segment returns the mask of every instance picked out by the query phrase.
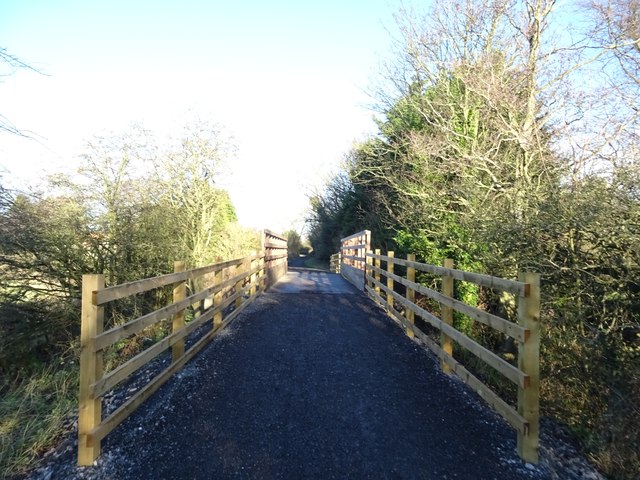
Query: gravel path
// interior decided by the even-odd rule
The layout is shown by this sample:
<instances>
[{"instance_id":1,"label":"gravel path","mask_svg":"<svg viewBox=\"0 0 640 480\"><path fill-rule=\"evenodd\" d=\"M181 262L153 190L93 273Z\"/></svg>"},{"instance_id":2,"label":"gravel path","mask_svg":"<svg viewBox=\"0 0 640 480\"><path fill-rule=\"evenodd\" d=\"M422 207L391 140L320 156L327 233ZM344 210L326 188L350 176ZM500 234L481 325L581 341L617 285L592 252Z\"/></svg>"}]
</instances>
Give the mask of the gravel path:
<instances>
[{"instance_id":1,"label":"gravel path","mask_svg":"<svg viewBox=\"0 0 640 480\"><path fill-rule=\"evenodd\" d=\"M459 382L440 373L435 358L422 347L409 339L378 307L335 274L298 271L289 274L285 284L260 297L244 314L103 442L103 453L95 467L75 468L75 451L59 456L56 463L42 468L34 478L192 479L229 478L297 478L448 479L592 478L598 476L555 476L548 468L522 464L515 453L515 432ZM316 276L323 287L314 292L309 288L308 275ZM299 294L291 287L297 283L305 286Z\"/></svg>"}]
</instances>

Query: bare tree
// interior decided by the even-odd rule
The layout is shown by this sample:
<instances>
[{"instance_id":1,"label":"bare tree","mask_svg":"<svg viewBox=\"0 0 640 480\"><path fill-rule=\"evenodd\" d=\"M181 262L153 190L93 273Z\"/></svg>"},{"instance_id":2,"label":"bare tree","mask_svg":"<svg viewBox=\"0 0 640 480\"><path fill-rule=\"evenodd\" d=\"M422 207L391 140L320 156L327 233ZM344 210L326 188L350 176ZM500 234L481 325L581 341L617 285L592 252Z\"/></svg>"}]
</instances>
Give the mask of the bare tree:
<instances>
[{"instance_id":1,"label":"bare tree","mask_svg":"<svg viewBox=\"0 0 640 480\"><path fill-rule=\"evenodd\" d=\"M374 190L381 183L387 186L387 194L381 199L384 207L391 211L405 223L445 234L451 218L474 223L473 230L494 238L505 238L505 232L527 223L539 212L538 205L568 167L567 158L556 154L553 143L575 112L572 103L567 101L575 68L588 60L580 58L585 46L579 42L561 45L556 42L553 21L555 0L484 0L477 2L463 0L433 1L424 18L404 11L398 18L403 38L402 58L391 71L395 78L391 80L401 97L390 102L386 96L387 115L381 129L384 140L361 146L352 170L355 182L366 183ZM504 222L492 221L498 211Z\"/></svg>"},{"instance_id":2,"label":"bare tree","mask_svg":"<svg viewBox=\"0 0 640 480\"><path fill-rule=\"evenodd\" d=\"M640 0L593 0L587 5L593 17L591 23L593 27L589 33L594 48L603 53L599 66L599 73L605 87L600 93L601 102L597 105L601 135L595 138L604 140L590 144L591 150L598 160L608 162L614 168L639 162L637 145L639 140L640 114L639 104L640 100Z\"/></svg>"},{"instance_id":3,"label":"bare tree","mask_svg":"<svg viewBox=\"0 0 640 480\"><path fill-rule=\"evenodd\" d=\"M7 52L6 48L0 48L0 81L6 77L14 74L17 70L24 69L30 70L34 72L42 74L42 72L36 69L15 56ZM28 134L16 126L7 118L4 115L0 114L0 131L2 131L21 136L28 137Z\"/></svg>"}]
</instances>

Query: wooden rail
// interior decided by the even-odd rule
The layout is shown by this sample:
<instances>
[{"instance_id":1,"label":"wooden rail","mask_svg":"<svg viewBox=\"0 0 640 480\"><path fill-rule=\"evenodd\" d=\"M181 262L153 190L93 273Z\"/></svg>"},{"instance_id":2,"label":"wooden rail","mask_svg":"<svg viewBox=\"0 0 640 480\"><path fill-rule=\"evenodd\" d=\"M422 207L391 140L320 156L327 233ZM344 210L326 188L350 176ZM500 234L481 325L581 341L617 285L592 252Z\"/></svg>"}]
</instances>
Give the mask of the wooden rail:
<instances>
[{"instance_id":1,"label":"wooden rail","mask_svg":"<svg viewBox=\"0 0 640 480\"><path fill-rule=\"evenodd\" d=\"M523 460L533 463L538 462L539 418L540 275L533 273L521 273L518 282L454 269L452 259L447 259L442 267L417 262L411 253L406 260L394 258L394 251L383 255L377 250L366 254L366 274L365 291L405 328L408 336L420 338L440 359L443 371L447 373L454 372L517 430L517 441L518 453ZM466 304L453 298L455 280L470 282L496 290L510 292L518 296L518 324ZM464 314L477 321L489 326L514 339L518 345L518 357L517 366L513 365L453 327L452 323L454 310ZM453 356L453 342L470 352L515 384L518 390L517 408L515 409L461 365ZM416 270L442 276L442 291L438 292L416 282L415 277ZM441 304L440 318L414 303L416 292ZM441 332L439 344L428 336L415 325L416 315ZM406 278L395 273L395 265L406 267ZM403 285L407 291L405 297L394 290L395 284ZM384 261L386 268L381 268Z\"/></svg>"},{"instance_id":2,"label":"wooden rail","mask_svg":"<svg viewBox=\"0 0 640 480\"><path fill-rule=\"evenodd\" d=\"M357 287L363 291L365 282L365 274L366 252L370 251L371 237L371 233L368 229L341 239L341 245L339 269L341 275Z\"/></svg>"},{"instance_id":3,"label":"wooden rail","mask_svg":"<svg viewBox=\"0 0 640 480\"><path fill-rule=\"evenodd\" d=\"M288 258L287 239L269 230L264 230L263 243L263 249L265 253L265 264L266 274L270 284L273 284L280 277L287 272L288 266Z\"/></svg>"},{"instance_id":4,"label":"wooden rail","mask_svg":"<svg viewBox=\"0 0 640 480\"><path fill-rule=\"evenodd\" d=\"M245 257L184 271L184 262L175 262L174 273L105 288L104 276L100 274L83 275L82 291L80 378L78 436L78 465L91 465L100 454L101 440L124 420L227 325L233 321L251 302L286 272L286 239L283 254L282 237L265 230L264 242L265 251ZM103 331L104 306L109 302L170 285L174 286L172 304ZM172 318L172 330L170 334L111 371L105 372L103 366L103 352L114 344L125 340L153 324ZM145 365L171 348L171 364L107 417L102 419L102 397ZM206 274L212 275L212 280L198 292L187 294L187 281L196 279ZM185 352L185 341L188 335L210 321L213 325ZM185 323L186 309L198 304L193 321Z\"/></svg>"},{"instance_id":5,"label":"wooden rail","mask_svg":"<svg viewBox=\"0 0 640 480\"><path fill-rule=\"evenodd\" d=\"M341 253L337 253L330 256L330 272L339 274L341 270L340 268L341 266Z\"/></svg>"}]
</instances>

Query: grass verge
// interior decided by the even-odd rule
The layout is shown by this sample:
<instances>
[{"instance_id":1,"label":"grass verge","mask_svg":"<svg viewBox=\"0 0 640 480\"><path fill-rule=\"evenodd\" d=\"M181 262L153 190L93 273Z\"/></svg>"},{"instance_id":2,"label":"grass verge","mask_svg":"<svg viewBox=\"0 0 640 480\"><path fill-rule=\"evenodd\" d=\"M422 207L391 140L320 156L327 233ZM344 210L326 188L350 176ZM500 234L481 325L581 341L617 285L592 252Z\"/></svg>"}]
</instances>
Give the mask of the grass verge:
<instances>
[{"instance_id":1,"label":"grass verge","mask_svg":"<svg viewBox=\"0 0 640 480\"><path fill-rule=\"evenodd\" d=\"M0 400L0 478L13 478L32 468L38 457L53 445L64 432L65 423L77 409L78 371L77 363L61 362L39 369L27 378L16 381L11 385L6 382L0 386L1 395Z\"/></svg>"}]
</instances>

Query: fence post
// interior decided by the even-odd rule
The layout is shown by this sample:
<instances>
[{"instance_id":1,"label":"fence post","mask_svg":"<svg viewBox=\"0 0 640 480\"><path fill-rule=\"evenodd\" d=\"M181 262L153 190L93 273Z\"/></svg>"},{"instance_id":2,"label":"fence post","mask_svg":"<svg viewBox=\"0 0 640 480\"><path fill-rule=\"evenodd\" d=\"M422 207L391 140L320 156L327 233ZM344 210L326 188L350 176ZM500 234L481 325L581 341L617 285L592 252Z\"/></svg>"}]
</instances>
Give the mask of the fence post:
<instances>
[{"instance_id":1,"label":"fence post","mask_svg":"<svg viewBox=\"0 0 640 480\"><path fill-rule=\"evenodd\" d=\"M414 336L413 325L414 327L414 311L408 308L405 308L405 317L408 323L406 327L406 333L408 337L413 338ZM407 280L410 282L415 282L416 271L414 267L407 266ZM415 303L415 290L407 286L406 289L406 299L413 304ZM407 260L411 262L415 262L415 254L407 254Z\"/></svg>"},{"instance_id":2,"label":"fence post","mask_svg":"<svg viewBox=\"0 0 640 480\"><path fill-rule=\"evenodd\" d=\"M235 288L235 292L239 294L238 298L235 301L235 308L238 309L242 304L243 299L242 295L242 291L245 277L239 279L236 283ZM245 257L240 264L236 266L235 273L237 275L241 273L246 273L247 269L247 257Z\"/></svg>"},{"instance_id":3,"label":"fence post","mask_svg":"<svg viewBox=\"0 0 640 480\"><path fill-rule=\"evenodd\" d=\"M264 292L266 289L266 280L267 282L266 273L265 253L264 250L259 253L259 265L260 269L258 273L258 288L259 292Z\"/></svg>"},{"instance_id":4,"label":"fence post","mask_svg":"<svg viewBox=\"0 0 640 480\"><path fill-rule=\"evenodd\" d=\"M380 279L381 278L379 270L377 270L374 274L375 281L379 282L375 284L375 290L377 297L381 297L381 290L379 285ZM376 268L379 269L381 268L381 262L380 258L376 258L374 263ZM381 253L381 249L375 249L375 254L379 257ZM379 298L376 298L376 301L379 301Z\"/></svg>"},{"instance_id":5,"label":"fence post","mask_svg":"<svg viewBox=\"0 0 640 480\"><path fill-rule=\"evenodd\" d=\"M250 292L250 297L252 297L256 294L257 288L254 284L256 280L257 273L255 272L250 274L250 286L251 284ZM252 271L257 264L257 252L254 251L250 253L252 255L251 259L249 263L249 270Z\"/></svg>"},{"instance_id":6,"label":"fence post","mask_svg":"<svg viewBox=\"0 0 640 480\"><path fill-rule=\"evenodd\" d=\"M172 325L172 333L175 333L185 327L185 310L183 309L174 315ZM176 342L172 347L172 362L175 362L184 355L185 345L185 340L184 338ZM186 298L186 281L183 281L174 287L173 294L173 303L181 301ZM176 273L185 271L185 261L174 261L174 272Z\"/></svg>"},{"instance_id":7,"label":"fence post","mask_svg":"<svg viewBox=\"0 0 640 480\"><path fill-rule=\"evenodd\" d=\"M103 351L93 352L94 338L103 331L104 315L103 307L94 305L94 292L104 288L104 275L92 274L83 275L82 286L81 326L80 343L81 347L80 356L79 403L78 438L78 464L82 466L91 465L100 454L101 441L89 438L89 433L101 423L102 414L101 410L102 402L101 397L95 398L90 386L103 377Z\"/></svg>"},{"instance_id":8,"label":"fence post","mask_svg":"<svg viewBox=\"0 0 640 480\"><path fill-rule=\"evenodd\" d=\"M517 441L517 450L520 457L525 461L531 463L538 463L539 431L539 363L540 335L540 274L529 272L519 273L519 280L529 285L528 295L519 299L518 306L518 323L530 332L524 343L518 344L518 368L530 377L527 388L518 387L518 413L528 421L528 428L526 432L518 432Z\"/></svg>"},{"instance_id":9,"label":"fence post","mask_svg":"<svg viewBox=\"0 0 640 480\"><path fill-rule=\"evenodd\" d=\"M364 275L363 290L366 294L368 284L367 275L367 271L369 267L368 267L370 263L370 259L367 257L367 253L365 250L364 258L365 256Z\"/></svg>"},{"instance_id":10,"label":"fence post","mask_svg":"<svg viewBox=\"0 0 640 480\"><path fill-rule=\"evenodd\" d=\"M369 281L367 277L367 275L372 276L371 274L373 273L371 267L373 263L373 259L367 255L372 253L373 252L368 251L365 251L365 260L366 258L365 266L364 287L364 291L366 294L367 290L367 286L372 286Z\"/></svg>"},{"instance_id":11,"label":"fence post","mask_svg":"<svg viewBox=\"0 0 640 480\"><path fill-rule=\"evenodd\" d=\"M222 299L223 293L221 289L214 294L213 299L213 303L212 308L217 309L222 303ZM214 286L219 286L223 281L223 269L214 271ZM214 313L213 320L213 328L214 330L219 327L222 323L222 311ZM222 260L217 257L216 262L218 263Z\"/></svg>"},{"instance_id":12,"label":"fence post","mask_svg":"<svg viewBox=\"0 0 640 480\"><path fill-rule=\"evenodd\" d=\"M442 278L442 294L447 296L453 299L454 293L454 280L452 276L445 274ZM440 345L443 351L451 357L453 354L453 347L452 340L449 336L442 332L441 331L440 341ZM448 325L453 325L453 312L452 308L441 304L441 318L444 323ZM453 269L454 265L453 259L450 258L446 258L443 263L444 268ZM441 368L443 372L448 374L451 373L451 368L442 358L441 363Z\"/></svg>"},{"instance_id":13,"label":"fence post","mask_svg":"<svg viewBox=\"0 0 640 480\"><path fill-rule=\"evenodd\" d=\"M387 273L394 274L394 262L391 260L387 260ZM394 288L394 280L389 276L387 276L387 288L392 292ZM393 297L391 293L387 291L387 306L392 308L394 304L393 301ZM386 255L392 259L394 258L394 251L388 251Z\"/></svg>"}]
</instances>

